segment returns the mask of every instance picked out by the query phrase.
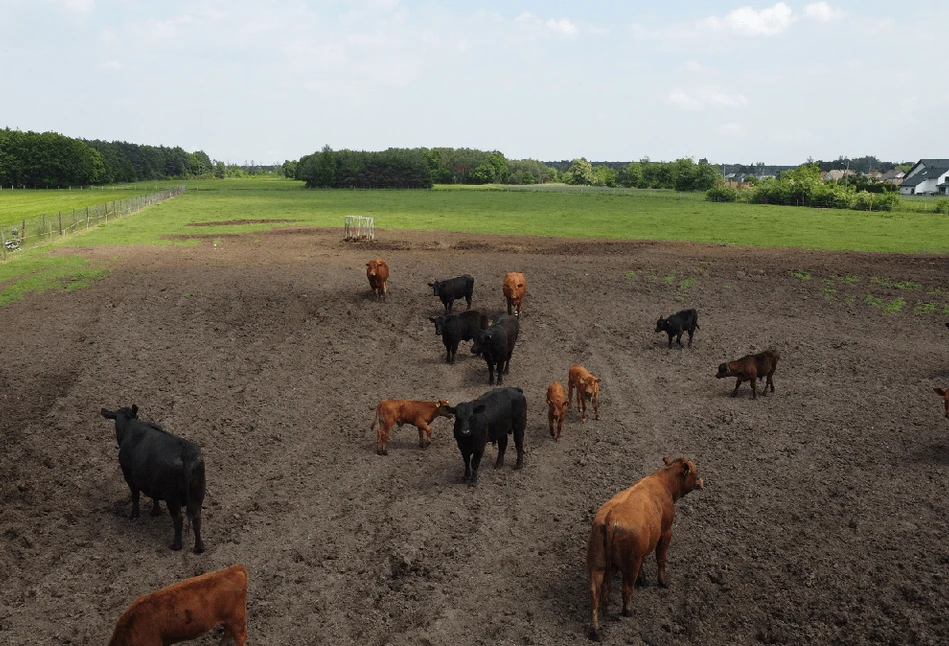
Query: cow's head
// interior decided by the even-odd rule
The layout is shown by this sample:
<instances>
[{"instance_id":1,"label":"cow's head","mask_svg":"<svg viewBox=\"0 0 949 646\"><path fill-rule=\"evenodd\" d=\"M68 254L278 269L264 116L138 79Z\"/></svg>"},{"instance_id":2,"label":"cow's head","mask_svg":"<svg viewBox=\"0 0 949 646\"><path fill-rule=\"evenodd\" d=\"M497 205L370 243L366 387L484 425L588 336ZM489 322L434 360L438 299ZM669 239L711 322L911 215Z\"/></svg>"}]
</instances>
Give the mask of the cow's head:
<instances>
[{"instance_id":1,"label":"cow's head","mask_svg":"<svg viewBox=\"0 0 949 646\"><path fill-rule=\"evenodd\" d=\"M428 283L428 287L429 286L433 288L433 292L435 296L439 296L440 292L440 288L443 281L435 281Z\"/></svg>"},{"instance_id":2,"label":"cow's head","mask_svg":"<svg viewBox=\"0 0 949 646\"><path fill-rule=\"evenodd\" d=\"M483 414L486 409L485 405L481 404L474 405L470 402L466 402L454 407L445 407L446 411L455 416L454 429L454 434L456 438L468 438L477 434L483 425Z\"/></svg>"},{"instance_id":3,"label":"cow's head","mask_svg":"<svg viewBox=\"0 0 949 646\"><path fill-rule=\"evenodd\" d=\"M728 363L723 363L718 366L718 370L715 378L722 378L730 376L729 373Z\"/></svg>"},{"instance_id":4,"label":"cow's head","mask_svg":"<svg viewBox=\"0 0 949 646\"><path fill-rule=\"evenodd\" d=\"M704 480L698 476L697 468L691 461L686 458L682 457L673 460L667 457L662 457L666 467L678 473L679 480L678 485L673 493L674 499L677 499L694 490L704 488Z\"/></svg>"},{"instance_id":5,"label":"cow's head","mask_svg":"<svg viewBox=\"0 0 949 646\"><path fill-rule=\"evenodd\" d=\"M440 400L435 400L436 407L436 416L445 417L452 417L454 414L454 409L450 405L448 400Z\"/></svg>"},{"instance_id":6,"label":"cow's head","mask_svg":"<svg viewBox=\"0 0 949 646\"><path fill-rule=\"evenodd\" d=\"M473 337L471 349L471 353L477 355L481 354L486 349L490 339L491 335L490 329L485 329L477 332Z\"/></svg>"},{"instance_id":7,"label":"cow's head","mask_svg":"<svg viewBox=\"0 0 949 646\"><path fill-rule=\"evenodd\" d=\"M657 320L655 332L658 333L667 331L668 321L667 319L660 316L661 317Z\"/></svg>"},{"instance_id":8,"label":"cow's head","mask_svg":"<svg viewBox=\"0 0 949 646\"><path fill-rule=\"evenodd\" d=\"M933 388L934 392L942 397L944 401L945 411L945 416L949 419L949 391L942 388Z\"/></svg>"},{"instance_id":9,"label":"cow's head","mask_svg":"<svg viewBox=\"0 0 949 646\"><path fill-rule=\"evenodd\" d=\"M107 419L111 419L115 420L117 445L120 445L124 436L127 422L132 419L137 419L138 406L134 404L130 407L122 407L115 411L110 411L104 408L100 411L102 416Z\"/></svg>"},{"instance_id":10,"label":"cow's head","mask_svg":"<svg viewBox=\"0 0 949 646\"><path fill-rule=\"evenodd\" d=\"M443 332L445 322L447 321L448 317L447 315L443 315L439 316L433 316L428 318L435 326L435 335L441 336Z\"/></svg>"},{"instance_id":11,"label":"cow's head","mask_svg":"<svg viewBox=\"0 0 949 646\"><path fill-rule=\"evenodd\" d=\"M594 397L598 398L599 389L601 378L590 375L579 379L580 388L583 390L585 398L590 401Z\"/></svg>"},{"instance_id":12,"label":"cow's head","mask_svg":"<svg viewBox=\"0 0 949 646\"><path fill-rule=\"evenodd\" d=\"M566 417L566 411L567 401L562 386L557 390L553 391L553 398L551 398L551 394L548 394L547 401L556 419L562 419ZM551 389L548 389L548 393L550 393Z\"/></svg>"}]
</instances>

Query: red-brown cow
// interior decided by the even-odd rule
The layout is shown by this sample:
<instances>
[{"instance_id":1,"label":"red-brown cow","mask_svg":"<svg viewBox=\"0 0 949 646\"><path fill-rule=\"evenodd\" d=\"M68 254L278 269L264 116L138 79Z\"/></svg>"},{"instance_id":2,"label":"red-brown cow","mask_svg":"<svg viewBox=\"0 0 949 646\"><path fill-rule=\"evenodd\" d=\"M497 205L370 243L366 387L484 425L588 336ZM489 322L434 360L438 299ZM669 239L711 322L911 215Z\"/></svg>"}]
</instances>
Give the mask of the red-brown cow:
<instances>
[{"instance_id":1,"label":"red-brown cow","mask_svg":"<svg viewBox=\"0 0 949 646\"><path fill-rule=\"evenodd\" d=\"M637 482L631 487L617 494L601 507L595 516L588 542L587 566L590 577L590 594L592 609L592 616L589 637L599 642L599 613L601 606L605 615L609 596L610 580L617 570L622 574L622 615L631 616L631 595L635 583L645 583L645 577L642 569L643 559L655 550L658 567L658 584L666 586L666 555L671 540L674 515L674 503L687 493L705 486L694 464L686 458L671 459L664 457L665 467Z\"/></svg>"},{"instance_id":2,"label":"red-brown cow","mask_svg":"<svg viewBox=\"0 0 949 646\"><path fill-rule=\"evenodd\" d=\"M546 399L549 409L548 414L550 434L557 442L561 438L562 426L566 417L567 401L566 393L563 387L558 381L554 381L547 389ZM557 423L557 429L555 434L554 427L555 420Z\"/></svg>"},{"instance_id":3,"label":"red-brown cow","mask_svg":"<svg viewBox=\"0 0 949 646\"><path fill-rule=\"evenodd\" d=\"M510 272L505 275L502 288L505 297L507 302L507 314L516 313L518 317L521 312L521 307L526 290L526 281L523 273L515 272Z\"/></svg>"},{"instance_id":4,"label":"red-brown cow","mask_svg":"<svg viewBox=\"0 0 949 646\"><path fill-rule=\"evenodd\" d=\"M940 388L933 388L934 392L943 398L944 402L945 410L945 416L949 419L949 393L946 389Z\"/></svg>"},{"instance_id":5,"label":"red-brown cow","mask_svg":"<svg viewBox=\"0 0 949 646\"><path fill-rule=\"evenodd\" d=\"M238 563L228 568L184 580L136 599L118 620L108 646L165 646L197 638L219 625L225 627L221 645L231 641L237 646L244 646L247 638L246 615L248 571L244 565Z\"/></svg>"},{"instance_id":6,"label":"red-brown cow","mask_svg":"<svg viewBox=\"0 0 949 646\"><path fill-rule=\"evenodd\" d=\"M774 390L773 376L780 356L774 349L768 349L757 354L747 355L739 359L719 365L716 378L736 377L737 381L732 396L736 397L740 384L744 381L750 381L753 396L754 400L757 395L757 378L767 378L762 393L765 397L769 384L772 394Z\"/></svg>"},{"instance_id":7,"label":"red-brown cow","mask_svg":"<svg viewBox=\"0 0 949 646\"><path fill-rule=\"evenodd\" d=\"M419 434L419 446L424 449L430 444L432 435L430 425L436 417L451 417L452 413L448 411L449 404L448 400L425 401L403 400L381 400L376 409L376 414L370 429L375 429L377 422L379 426L377 437L377 455L388 455L387 445L393 425L411 424L417 427Z\"/></svg>"},{"instance_id":8,"label":"red-brown cow","mask_svg":"<svg viewBox=\"0 0 949 646\"><path fill-rule=\"evenodd\" d=\"M585 422L587 418L586 407L586 402L590 401L594 409L595 420L599 420L598 394L601 378L593 376L588 370L576 363L569 369L568 382L568 392L567 409L572 405L573 391L577 389L577 407L581 413L581 421Z\"/></svg>"},{"instance_id":9,"label":"red-brown cow","mask_svg":"<svg viewBox=\"0 0 949 646\"><path fill-rule=\"evenodd\" d=\"M385 300L387 292L387 281L389 277L389 268L386 262L380 258L376 258L367 263L367 277L369 281L371 289L378 299Z\"/></svg>"}]
</instances>

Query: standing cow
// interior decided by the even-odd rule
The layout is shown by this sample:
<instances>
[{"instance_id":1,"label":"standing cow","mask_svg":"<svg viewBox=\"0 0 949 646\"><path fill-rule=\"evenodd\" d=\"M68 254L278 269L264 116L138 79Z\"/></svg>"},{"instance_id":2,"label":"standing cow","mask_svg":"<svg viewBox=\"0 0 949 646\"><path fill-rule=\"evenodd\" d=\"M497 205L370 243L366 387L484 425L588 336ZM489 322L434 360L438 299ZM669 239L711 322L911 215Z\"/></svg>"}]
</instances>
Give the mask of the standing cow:
<instances>
[{"instance_id":1,"label":"standing cow","mask_svg":"<svg viewBox=\"0 0 949 646\"><path fill-rule=\"evenodd\" d=\"M429 318L435 325L435 335L441 335L446 351L446 359L449 364L454 364L457 349L461 341L471 341L478 332L488 327L488 316L478 310L468 310L457 314L447 314Z\"/></svg>"},{"instance_id":2,"label":"standing cow","mask_svg":"<svg viewBox=\"0 0 949 646\"><path fill-rule=\"evenodd\" d=\"M227 568L190 578L137 598L117 621L109 646L160 646L195 639L219 625L223 626L222 645L231 640L235 646L245 646L247 637L246 618L248 571L242 563Z\"/></svg>"},{"instance_id":3,"label":"standing cow","mask_svg":"<svg viewBox=\"0 0 949 646\"><path fill-rule=\"evenodd\" d=\"M170 549L181 550L183 525L182 506L186 509L195 536L194 553L204 552L204 545L201 536L201 508L205 494L205 467L200 448L196 444L167 432L156 424L137 419L138 408L134 404L129 408L125 406L113 412L102 407L101 413L104 418L115 420L116 441L119 447L119 464L132 495L131 520L140 515L139 500L140 492L153 499L152 517L160 514L160 501L165 501L173 521L175 537Z\"/></svg>"},{"instance_id":4,"label":"standing cow","mask_svg":"<svg viewBox=\"0 0 949 646\"><path fill-rule=\"evenodd\" d=\"M434 296L438 296L445 309L445 314L451 314L454 300L465 298L467 305L467 309L471 309L473 294L474 278L467 274L450 279L435 281L427 284L433 288Z\"/></svg>"},{"instance_id":5,"label":"standing cow","mask_svg":"<svg viewBox=\"0 0 949 646\"><path fill-rule=\"evenodd\" d=\"M546 395L546 400L549 408L548 412L549 430L551 436L558 442L561 437L563 423L566 417L566 410L568 406L568 400L564 388L558 381L554 381L549 385ZM554 427L555 420L557 423L557 429L555 434Z\"/></svg>"},{"instance_id":6,"label":"standing cow","mask_svg":"<svg viewBox=\"0 0 949 646\"><path fill-rule=\"evenodd\" d=\"M599 389L601 378L594 376L585 368L575 363L570 369L568 375L568 386L569 390L567 402L567 407L571 407L574 388L577 392L577 407L581 414L581 422L585 422L587 418L586 405L587 401L591 402L596 420L600 420L598 402Z\"/></svg>"},{"instance_id":7,"label":"standing cow","mask_svg":"<svg viewBox=\"0 0 949 646\"><path fill-rule=\"evenodd\" d=\"M499 447L495 468L503 465L509 434L513 435L517 456L516 469L523 466L523 444L527 418L526 400L521 389L508 387L491 390L471 402L464 402L446 410L455 416L454 435L465 464L465 471L463 481L473 485L477 482L479 466L488 440Z\"/></svg>"},{"instance_id":8,"label":"standing cow","mask_svg":"<svg viewBox=\"0 0 949 646\"><path fill-rule=\"evenodd\" d=\"M749 381L751 385L753 400L757 395L757 380L761 378L766 380L762 390L762 395L766 396L769 385L772 393L775 391L773 377L780 354L771 348L759 353L745 356L739 359L719 365L716 378L736 377L737 381L731 397L735 397L742 382Z\"/></svg>"},{"instance_id":9,"label":"standing cow","mask_svg":"<svg viewBox=\"0 0 949 646\"><path fill-rule=\"evenodd\" d=\"M387 292L387 281L389 277L389 267L385 261L378 257L367 263L367 276L372 291L378 299L385 301Z\"/></svg>"},{"instance_id":10,"label":"standing cow","mask_svg":"<svg viewBox=\"0 0 949 646\"><path fill-rule=\"evenodd\" d=\"M678 312L666 318L660 317L657 322L655 333L665 332L668 336L668 350L672 347L673 337L680 347L682 347L681 338L684 332L688 332L689 337L688 346L692 347L694 331L699 328L697 321L697 311L694 309L686 309Z\"/></svg>"},{"instance_id":11,"label":"standing cow","mask_svg":"<svg viewBox=\"0 0 949 646\"><path fill-rule=\"evenodd\" d=\"M379 427L377 437L377 455L388 455L387 447L392 426L397 425L401 428L403 424L412 424L418 429L419 437L419 447L424 449L431 444L432 431L430 425L436 417L450 417L447 408L450 403L446 400L425 401L411 400L383 400L377 405L375 417L369 430L374 430L378 422Z\"/></svg>"},{"instance_id":12,"label":"standing cow","mask_svg":"<svg viewBox=\"0 0 949 646\"><path fill-rule=\"evenodd\" d=\"M588 542L587 566L590 577L590 594L592 610L590 638L599 642L599 612L601 605L605 615L610 589L610 580L616 571L622 573L622 586L623 616L631 616L631 595L635 583L645 583L642 567L644 558L655 550L658 567L658 584L666 586L666 556L671 539L674 516L674 503L689 492L703 488L704 483L693 463L684 457L674 460L664 457L665 467L637 482L631 487L617 494L601 507L595 516Z\"/></svg>"},{"instance_id":13,"label":"standing cow","mask_svg":"<svg viewBox=\"0 0 949 646\"><path fill-rule=\"evenodd\" d=\"M519 317L524 296L526 292L526 281L523 273L515 272L510 272L505 275L503 282L502 288L507 304L507 314L515 313Z\"/></svg>"},{"instance_id":14,"label":"standing cow","mask_svg":"<svg viewBox=\"0 0 949 646\"><path fill-rule=\"evenodd\" d=\"M503 384L503 375L509 373L510 362L519 332L519 318L513 315L501 314L491 327L477 333L474 337L471 349L472 354L478 354L486 361L489 372L489 384L493 386L495 367L497 368L497 385Z\"/></svg>"}]
</instances>

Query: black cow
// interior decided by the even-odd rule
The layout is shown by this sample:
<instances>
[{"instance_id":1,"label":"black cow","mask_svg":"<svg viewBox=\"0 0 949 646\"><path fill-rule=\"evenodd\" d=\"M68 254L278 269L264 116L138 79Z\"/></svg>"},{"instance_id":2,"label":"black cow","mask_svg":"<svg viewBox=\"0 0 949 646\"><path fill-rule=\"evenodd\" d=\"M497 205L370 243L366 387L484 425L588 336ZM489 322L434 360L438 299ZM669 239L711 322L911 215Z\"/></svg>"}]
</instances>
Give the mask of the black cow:
<instances>
[{"instance_id":1,"label":"black cow","mask_svg":"<svg viewBox=\"0 0 949 646\"><path fill-rule=\"evenodd\" d=\"M436 281L428 284L434 290L434 295L439 297L445 308L445 314L451 314L451 312L454 300L465 298L467 305L467 310L471 308L473 294L474 278L467 274L461 276L445 280Z\"/></svg>"},{"instance_id":2,"label":"black cow","mask_svg":"<svg viewBox=\"0 0 949 646\"><path fill-rule=\"evenodd\" d=\"M450 364L454 364L457 349L461 341L470 341L480 331L488 327L488 316L477 310L468 310L459 314L448 314L429 318L435 325L435 333L441 336L447 352L446 361Z\"/></svg>"},{"instance_id":3,"label":"black cow","mask_svg":"<svg viewBox=\"0 0 949 646\"><path fill-rule=\"evenodd\" d=\"M475 334L471 349L471 353L481 355L487 363L489 374L489 384L494 385L494 375L495 365L497 368L497 382L500 386L503 382L503 374L508 374L511 357L518 337L519 329L519 318L514 315L502 314L490 327Z\"/></svg>"},{"instance_id":4,"label":"black cow","mask_svg":"<svg viewBox=\"0 0 949 646\"><path fill-rule=\"evenodd\" d=\"M523 467L523 443L527 418L526 401L521 388L494 388L473 401L461 403L454 407L446 407L455 416L454 427L454 435L465 464L464 482L474 485L477 481L479 466L488 440L499 447L495 467L501 467L503 463L509 434L513 434L517 455L516 469Z\"/></svg>"},{"instance_id":5,"label":"black cow","mask_svg":"<svg viewBox=\"0 0 949 646\"><path fill-rule=\"evenodd\" d=\"M683 333L687 331L689 336L688 344L691 348L694 331L699 328L697 321L697 311L694 309L686 309L678 312L666 318L660 317L657 322L655 332L666 332L668 335L668 348L671 349L674 336L677 343L682 347L681 338Z\"/></svg>"},{"instance_id":6,"label":"black cow","mask_svg":"<svg viewBox=\"0 0 949 646\"><path fill-rule=\"evenodd\" d=\"M171 550L182 549L182 507L185 507L195 536L194 553L204 552L204 545L201 536L201 508L205 494L205 467L200 448L196 444L167 432L156 424L137 419L138 407L134 405L113 411L101 408L102 417L115 420L116 438L119 448L119 464L132 495L131 519L139 517L139 498L140 492L153 499L152 517L160 514L160 501L165 501L173 521L175 535Z\"/></svg>"}]
</instances>

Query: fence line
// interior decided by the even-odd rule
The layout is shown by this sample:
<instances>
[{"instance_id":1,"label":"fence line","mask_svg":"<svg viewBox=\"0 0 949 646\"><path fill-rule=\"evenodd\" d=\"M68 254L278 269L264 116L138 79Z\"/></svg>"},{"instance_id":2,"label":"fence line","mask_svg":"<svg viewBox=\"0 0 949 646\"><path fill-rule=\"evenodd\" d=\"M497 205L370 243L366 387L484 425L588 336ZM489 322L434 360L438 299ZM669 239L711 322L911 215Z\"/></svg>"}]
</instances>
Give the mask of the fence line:
<instances>
[{"instance_id":1,"label":"fence line","mask_svg":"<svg viewBox=\"0 0 949 646\"><path fill-rule=\"evenodd\" d=\"M73 210L69 213L58 212L54 215L45 214L29 219L24 219L18 224L0 227L0 239L3 259L7 258L8 253L28 247L51 243L55 239L80 232L103 223L139 212L150 206L180 195L186 191L186 186L183 185L149 194Z\"/></svg>"}]
</instances>

